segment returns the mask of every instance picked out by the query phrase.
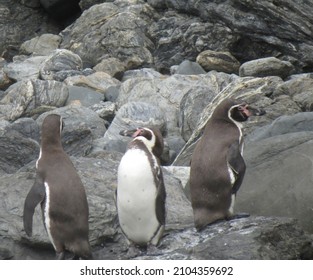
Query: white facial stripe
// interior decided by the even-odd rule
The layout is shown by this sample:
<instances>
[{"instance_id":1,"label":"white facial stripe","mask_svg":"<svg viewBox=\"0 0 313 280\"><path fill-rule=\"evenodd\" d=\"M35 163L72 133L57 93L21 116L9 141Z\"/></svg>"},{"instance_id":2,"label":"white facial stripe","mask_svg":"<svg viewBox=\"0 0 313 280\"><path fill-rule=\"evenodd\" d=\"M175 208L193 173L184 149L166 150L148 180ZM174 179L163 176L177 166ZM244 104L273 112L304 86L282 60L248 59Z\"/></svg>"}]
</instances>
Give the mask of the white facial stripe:
<instances>
[{"instance_id":1,"label":"white facial stripe","mask_svg":"<svg viewBox=\"0 0 313 280\"><path fill-rule=\"evenodd\" d=\"M64 118L60 117L60 134L61 136L63 125L63 119Z\"/></svg>"},{"instance_id":2,"label":"white facial stripe","mask_svg":"<svg viewBox=\"0 0 313 280\"><path fill-rule=\"evenodd\" d=\"M231 116L231 112L233 108L238 107L238 105L235 105L231 107L228 111L228 117L238 128L240 135L239 140L239 144L241 144L242 140L242 125L241 123L234 120Z\"/></svg>"},{"instance_id":3,"label":"white facial stripe","mask_svg":"<svg viewBox=\"0 0 313 280\"><path fill-rule=\"evenodd\" d=\"M38 169L38 165L40 158L41 160L42 152L40 147L40 149L39 158L37 159L36 164L36 169Z\"/></svg>"},{"instance_id":4,"label":"white facial stripe","mask_svg":"<svg viewBox=\"0 0 313 280\"><path fill-rule=\"evenodd\" d=\"M46 199L44 211L45 224L48 235L51 242L54 248L56 249L51 233L50 228L50 219L49 215L50 199L50 191L49 186L47 182L44 182L46 197Z\"/></svg>"}]
</instances>

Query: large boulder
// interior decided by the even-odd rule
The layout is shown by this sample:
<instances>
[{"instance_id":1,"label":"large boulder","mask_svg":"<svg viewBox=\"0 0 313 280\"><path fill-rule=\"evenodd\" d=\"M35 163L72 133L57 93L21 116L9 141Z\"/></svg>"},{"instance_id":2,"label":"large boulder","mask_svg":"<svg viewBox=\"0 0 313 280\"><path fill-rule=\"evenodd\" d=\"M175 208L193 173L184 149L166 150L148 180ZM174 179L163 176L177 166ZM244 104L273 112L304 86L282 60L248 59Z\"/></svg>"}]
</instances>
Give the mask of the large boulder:
<instances>
[{"instance_id":1,"label":"large boulder","mask_svg":"<svg viewBox=\"0 0 313 280\"><path fill-rule=\"evenodd\" d=\"M112 3L105 3L93 6L89 9L84 11L83 13L73 24L62 31L61 35L63 39L60 47L68 49L78 54L86 64L94 66L103 60L101 59L114 57L124 62L128 69L135 68L144 65L148 65L152 63L153 59L151 51L154 45L150 38L146 34L146 30L155 16L155 11L148 5L141 1L119 1Z\"/></svg>"},{"instance_id":2,"label":"large boulder","mask_svg":"<svg viewBox=\"0 0 313 280\"><path fill-rule=\"evenodd\" d=\"M255 215L274 216L285 216L296 218L304 229L313 233L313 226L312 224L313 216L311 208L313 201L313 182L312 178L313 170L313 129L312 125L313 113L308 112L306 113L300 113L293 116L285 116L275 120L272 124L257 131L249 137L244 154L247 167L246 174L240 190L239 190L236 208L239 212L248 212Z\"/></svg>"}]
</instances>

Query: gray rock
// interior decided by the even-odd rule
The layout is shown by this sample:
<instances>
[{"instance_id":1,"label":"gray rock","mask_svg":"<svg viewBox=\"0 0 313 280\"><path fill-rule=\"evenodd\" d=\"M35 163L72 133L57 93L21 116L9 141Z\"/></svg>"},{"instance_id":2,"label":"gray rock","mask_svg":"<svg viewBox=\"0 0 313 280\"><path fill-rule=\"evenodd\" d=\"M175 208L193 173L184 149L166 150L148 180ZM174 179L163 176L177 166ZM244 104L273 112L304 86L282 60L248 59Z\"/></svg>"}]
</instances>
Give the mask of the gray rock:
<instances>
[{"instance_id":1,"label":"gray rock","mask_svg":"<svg viewBox=\"0 0 313 280\"><path fill-rule=\"evenodd\" d=\"M28 58L23 61L19 61L11 63L8 63L8 64L4 66L3 70L6 75L11 79L15 81L19 81L25 79L35 79L39 78L39 74L41 65L46 58L45 56L35 56L37 57L32 57Z\"/></svg>"},{"instance_id":2,"label":"gray rock","mask_svg":"<svg viewBox=\"0 0 313 280\"><path fill-rule=\"evenodd\" d=\"M59 35L51 34L43 34L40 36L36 36L36 37L24 42L21 46L20 49L20 53L25 54L29 54L46 56L52 54L50 53L58 48L61 41L61 37Z\"/></svg>"},{"instance_id":3,"label":"gray rock","mask_svg":"<svg viewBox=\"0 0 313 280\"><path fill-rule=\"evenodd\" d=\"M69 97L68 97L66 105L70 104L74 101L79 101L81 105L86 106L84 107L92 106L92 105L100 103L104 99L104 95L100 93L85 87L75 86L68 86L69 92Z\"/></svg>"},{"instance_id":4,"label":"gray rock","mask_svg":"<svg viewBox=\"0 0 313 280\"><path fill-rule=\"evenodd\" d=\"M31 101L33 100L34 92L34 88L33 84L30 80L26 80L14 84L7 89L4 96L1 100L0 105L1 110L0 111L0 116L5 119L14 121L22 115Z\"/></svg>"},{"instance_id":5,"label":"gray rock","mask_svg":"<svg viewBox=\"0 0 313 280\"><path fill-rule=\"evenodd\" d=\"M313 135L312 131L303 131L279 135L248 143L244 153L244 157L247 165L246 174L242 185L237 196L236 211L241 212L247 212L254 215L294 217L298 220L301 225L306 231L313 232L312 219L313 221L312 206L312 202L313 192L312 187Z\"/></svg>"},{"instance_id":6,"label":"gray rock","mask_svg":"<svg viewBox=\"0 0 313 280\"><path fill-rule=\"evenodd\" d=\"M0 69L0 90L6 90L13 82L3 70L4 69Z\"/></svg>"},{"instance_id":7,"label":"gray rock","mask_svg":"<svg viewBox=\"0 0 313 280\"><path fill-rule=\"evenodd\" d=\"M23 136L26 138L30 138L38 142L40 141L40 129L38 125L34 119L30 118L19 118L14 122L10 124L10 129L14 130L18 132Z\"/></svg>"},{"instance_id":8,"label":"gray rock","mask_svg":"<svg viewBox=\"0 0 313 280\"><path fill-rule=\"evenodd\" d=\"M39 152L39 147L38 143L34 140L26 137L17 131L7 126L8 128L0 130L0 155L1 153L0 162L0 173L13 173L15 172L26 164L35 159L38 158Z\"/></svg>"},{"instance_id":9,"label":"gray rock","mask_svg":"<svg viewBox=\"0 0 313 280\"><path fill-rule=\"evenodd\" d=\"M184 60L177 68L174 73L176 74L187 75L191 75L206 74L206 72L198 63L187 60Z\"/></svg>"},{"instance_id":10,"label":"gray rock","mask_svg":"<svg viewBox=\"0 0 313 280\"><path fill-rule=\"evenodd\" d=\"M89 88L93 90L101 93L105 93L111 87L119 87L121 83L116 79L111 77L109 74L102 72L96 72L92 74L87 76L85 76L81 75L72 77L68 77L64 82L66 84L70 86L77 86Z\"/></svg>"},{"instance_id":11,"label":"gray rock","mask_svg":"<svg viewBox=\"0 0 313 280\"><path fill-rule=\"evenodd\" d=\"M250 76L259 77L274 76L278 76L282 78L285 78L289 76L292 72L294 68L292 64L291 63L286 61L282 61L274 57L267 57L269 58L264 58L251 61L244 63L240 66L239 73L240 77Z\"/></svg>"},{"instance_id":12,"label":"gray rock","mask_svg":"<svg viewBox=\"0 0 313 280\"><path fill-rule=\"evenodd\" d=\"M117 111L116 115L104 136L104 142L105 144L104 149L111 150L111 149L116 150L120 152L125 152L127 144L131 138L119 135L120 130L133 129L139 127L146 127L155 126L159 128L161 132L165 133L167 129L166 124L166 120L164 116L164 112L158 107L154 105L148 103L142 102L129 102L124 105Z\"/></svg>"},{"instance_id":13,"label":"gray rock","mask_svg":"<svg viewBox=\"0 0 313 280\"><path fill-rule=\"evenodd\" d=\"M119 95L119 88L115 86L110 86L112 87L108 87L105 91L104 93L105 95L105 100L111 102L116 102L117 99Z\"/></svg>"},{"instance_id":14,"label":"gray rock","mask_svg":"<svg viewBox=\"0 0 313 280\"><path fill-rule=\"evenodd\" d=\"M237 34L227 27L220 21L211 21L212 16L207 16L203 21L200 17L207 8L203 8L203 10L199 11L197 3L193 1L189 3L181 3L183 7L178 7L176 12L172 10L160 12L161 17L158 19L148 27L148 36L154 39L156 48L153 53L154 57L154 65L156 69L163 73L168 73L171 66L180 64L184 60L195 61L198 54L207 49L218 50L216 51L228 50L235 44L238 39ZM189 11L195 11L200 16L191 16Z\"/></svg>"},{"instance_id":15,"label":"gray rock","mask_svg":"<svg viewBox=\"0 0 313 280\"><path fill-rule=\"evenodd\" d=\"M55 79L55 75L58 73L56 72L70 70L78 71L82 70L82 61L80 57L72 52L68 50L62 49L56 49L58 50L53 51L49 57L43 62L41 67L40 70L40 75L42 79L47 80L51 80Z\"/></svg>"},{"instance_id":16,"label":"gray rock","mask_svg":"<svg viewBox=\"0 0 313 280\"><path fill-rule=\"evenodd\" d=\"M294 115L290 116L282 116L278 118L268 125L255 130L249 134L246 142L253 141L258 141L275 136L282 135L290 133L295 133L305 131L313 131L313 112L305 112L303 113L298 113Z\"/></svg>"},{"instance_id":17,"label":"gray rock","mask_svg":"<svg viewBox=\"0 0 313 280\"><path fill-rule=\"evenodd\" d=\"M138 260L275 260L308 259L312 259L312 238L304 232L294 219L280 218L250 217L252 218L239 219L230 221L224 221L207 227L199 233L194 228L188 227L182 230L170 231L164 237L161 241L158 252L153 254L143 251L141 255L136 258ZM107 244L106 247L95 252L96 258L103 259L126 259L125 255L127 248L124 240L119 240L119 246L115 243ZM114 252L112 256L109 252Z\"/></svg>"},{"instance_id":18,"label":"gray rock","mask_svg":"<svg viewBox=\"0 0 313 280\"><path fill-rule=\"evenodd\" d=\"M110 123L111 123L115 116L116 112L116 107L115 103L108 101L106 102L101 102L90 107L90 109L91 109L96 112L99 116L101 118L105 120Z\"/></svg>"},{"instance_id":19,"label":"gray rock","mask_svg":"<svg viewBox=\"0 0 313 280\"><path fill-rule=\"evenodd\" d=\"M61 115L64 121L65 125L62 134L62 142L64 149L69 155L78 156L84 156L90 153L92 149L93 145L93 140L99 138L103 136L106 130L103 120L92 110L82 106L72 105L56 109L40 115L37 120L37 122L40 127L44 119L47 115L52 113Z\"/></svg>"},{"instance_id":20,"label":"gray rock","mask_svg":"<svg viewBox=\"0 0 313 280\"><path fill-rule=\"evenodd\" d=\"M149 103L159 107L163 111L167 121L168 135L179 135L179 129L178 125L179 121L179 112L181 101L186 94L192 94L192 92L213 92L217 91L216 94L221 90L220 84L224 85L228 83L219 78L220 74L216 73L210 73L203 75L175 75L171 76L151 79L152 78L135 78L129 79L122 83L119 96L117 102L118 108L129 102L137 102L137 101ZM221 74L222 77L225 77L225 74Z\"/></svg>"},{"instance_id":21,"label":"gray rock","mask_svg":"<svg viewBox=\"0 0 313 280\"><path fill-rule=\"evenodd\" d=\"M5 92L5 96L1 99L0 104L0 117L13 121L17 119L22 116L32 116L52 108L64 106L68 97L68 90L66 86L62 83L54 81L30 80L24 80L10 86Z\"/></svg>"},{"instance_id":22,"label":"gray rock","mask_svg":"<svg viewBox=\"0 0 313 280\"><path fill-rule=\"evenodd\" d=\"M213 70L226 73L233 73L238 74L240 65L240 63L231 53L227 52L219 52L208 50L201 52L197 57L196 61L202 66L205 71L209 71Z\"/></svg>"},{"instance_id":23,"label":"gray rock","mask_svg":"<svg viewBox=\"0 0 313 280\"><path fill-rule=\"evenodd\" d=\"M275 97L284 94L290 96L298 105L303 111L312 111L313 107L313 93L312 95L313 87L313 81L312 77L308 76L298 75L297 76L293 76L292 78L281 85L274 91L273 96Z\"/></svg>"},{"instance_id":24,"label":"gray rock","mask_svg":"<svg viewBox=\"0 0 313 280\"><path fill-rule=\"evenodd\" d=\"M199 121L199 116L201 116L203 109L215 98L217 94L221 91L231 82L237 78L236 76L232 76L222 73L218 73L214 71L210 71L206 76L207 82L207 87L195 87L185 94L180 103L179 120L179 125L181 134L184 140L188 141L194 130L194 129Z\"/></svg>"},{"instance_id":25,"label":"gray rock","mask_svg":"<svg viewBox=\"0 0 313 280\"><path fill-rule=\"evenodd\" d=\"M162 75L162 74L151 68L140 68L142 69L130 70L125 71L124 76L123 74L122 82L123 82L129 79L138 78L143 78L152 79L159 78L163 78L167 77Z\"/></svg>"},{"instance_id":26,"label":"gray rock","mask_svg":"<svg viewBox=\"0 0 313 280\"><path fill-rule=\"evenodd\" d=\"M118 79L120 80L123 76L124 73L126 69L126 65L123 63L118 59L113 57L114 58L110 58L104 59L94 67L93 68L94 70L103 72L107 73L113 77Z\"/></svg>"},{"instance_id":27,"label":"gray rock","mask_svg":"<svg viewBox=\"0 0 313 280\"><path fill-rule=\"evenodd\" d=\"M30 7L28 4L36 1L37 0L28 1L24 1L28 5L24 5L20 0L12 5L11 1L3 0L0 5L1 30L0 35L0 54L9 61L17 54L20 46L23 42L41 34L48 33L59 33L59 27L51 21L46 13L43 13L41 9Z\"/></svg>"},{"instance_id":28,"label":"gray rock","mask_svg":"<svg viewBox=\"0 0 313 280\"><path fill-rule=\"evenodd\" d=\"M115 57L124 63L127 67L127 69L131 69L139 67L143 65L149 65L154 60L150 51L154 45L145 32L151 21L155 17L154 10L148 5L141 1L128 2L120 1L112 3L105 3L93 6L89 9L84 11L80 18L71 25L61 32L63 40L60 47L68 49L78 54L84 62L94 66L104 59Z\"/></svg>"}]
</instances>

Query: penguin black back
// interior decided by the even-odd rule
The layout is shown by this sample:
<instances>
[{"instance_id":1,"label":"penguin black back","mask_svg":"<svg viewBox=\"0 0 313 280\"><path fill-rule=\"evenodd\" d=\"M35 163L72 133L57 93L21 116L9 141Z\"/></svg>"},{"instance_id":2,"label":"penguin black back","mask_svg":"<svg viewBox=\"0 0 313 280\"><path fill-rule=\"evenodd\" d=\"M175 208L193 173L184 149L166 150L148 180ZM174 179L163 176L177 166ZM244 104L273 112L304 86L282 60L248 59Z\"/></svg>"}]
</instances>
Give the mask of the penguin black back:
<instances>
[{"instance_id":1,"label":"penguin black back","mask_svg":"<svg viewBox=\"0 0 313 280\"><path fill-rule=\"evenodd\" d=\"M44 224L51 242L53 245L59 259L64 258L64 254L66 250L72 252L76 257L85 258L91 258L91 252L88 237L89 233L88 216L89 215L88 204L84 187L76 170L70 159L64 151L61 142L61 133L63 126L62 118L59 115L51 114L44 119L41 132L41 146L39 158L36 164L37 169L35 182L26 198L24 206L24 226L25 230L28 235L32 235L32 220L35 208L40 203L42 209Z\"/></svg>"},{"instance_id":2,"label":"penguin black back","mask_svg":"<svg viewBox=\"0 0 313 280\"><path fill-rule=\"evenodd\" d=\"M245 172L245 163L242 156L243 148L243 138L240 123L245 121L252 115L261 115L265 112L252 107L241 101L230 99L225 99L216 107L205 127L204 132L201 138L198 142L192 156L190 172L190 191L196 229L200 230L205 226L221 219L230 218L233 214L233 210L236 194L242 182Z\"/></svg>"}]
</instances>

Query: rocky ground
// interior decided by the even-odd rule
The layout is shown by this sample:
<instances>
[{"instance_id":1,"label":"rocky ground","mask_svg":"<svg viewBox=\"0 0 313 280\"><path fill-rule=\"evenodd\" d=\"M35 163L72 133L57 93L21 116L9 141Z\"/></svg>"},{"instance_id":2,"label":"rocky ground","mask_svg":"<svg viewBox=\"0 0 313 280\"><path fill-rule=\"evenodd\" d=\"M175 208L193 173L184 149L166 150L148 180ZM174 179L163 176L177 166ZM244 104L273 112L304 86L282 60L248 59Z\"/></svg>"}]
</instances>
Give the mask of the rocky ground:
<instances>
[{"instance_id":1,"label":"rocky ground","mask_svg":"<svg viewBox=\"0 0 313 280\"><path fill-rule=\"evenodd\" d=\"M127 246L118 225L114 200L117 167L129 140L117 134L120 130L141 126L157 125L163 133L166 145L162 158L167 194L167 230L157 252L142 252L138 259L312 259L313 206L313 107L312 74L313 58L312 13L313 1L300 2L288 1L192 1L151 0L83 1L5 1L0 4L0 84L0 259L54 259L54 253L43 226L39 209L35 214L33 238L27 238L22 226L22 210L25 197L34 180L35 162L39 155L40 126L45 116L52 112L62 115L65 123L62 139L65 150L71 157L85 185L90 209L90 239L96 259L126 259ZM194 230L192 212L188 196L189 161L195 144L201 136L204 125L218 102L227 97L240 98L267 111L267 115L252 118L244 126L246 145L244 154L247 166L246 175L238 196L236 212L249 212L251 217L217 223L198 233Z\"/></svg>"}]
</instances>

